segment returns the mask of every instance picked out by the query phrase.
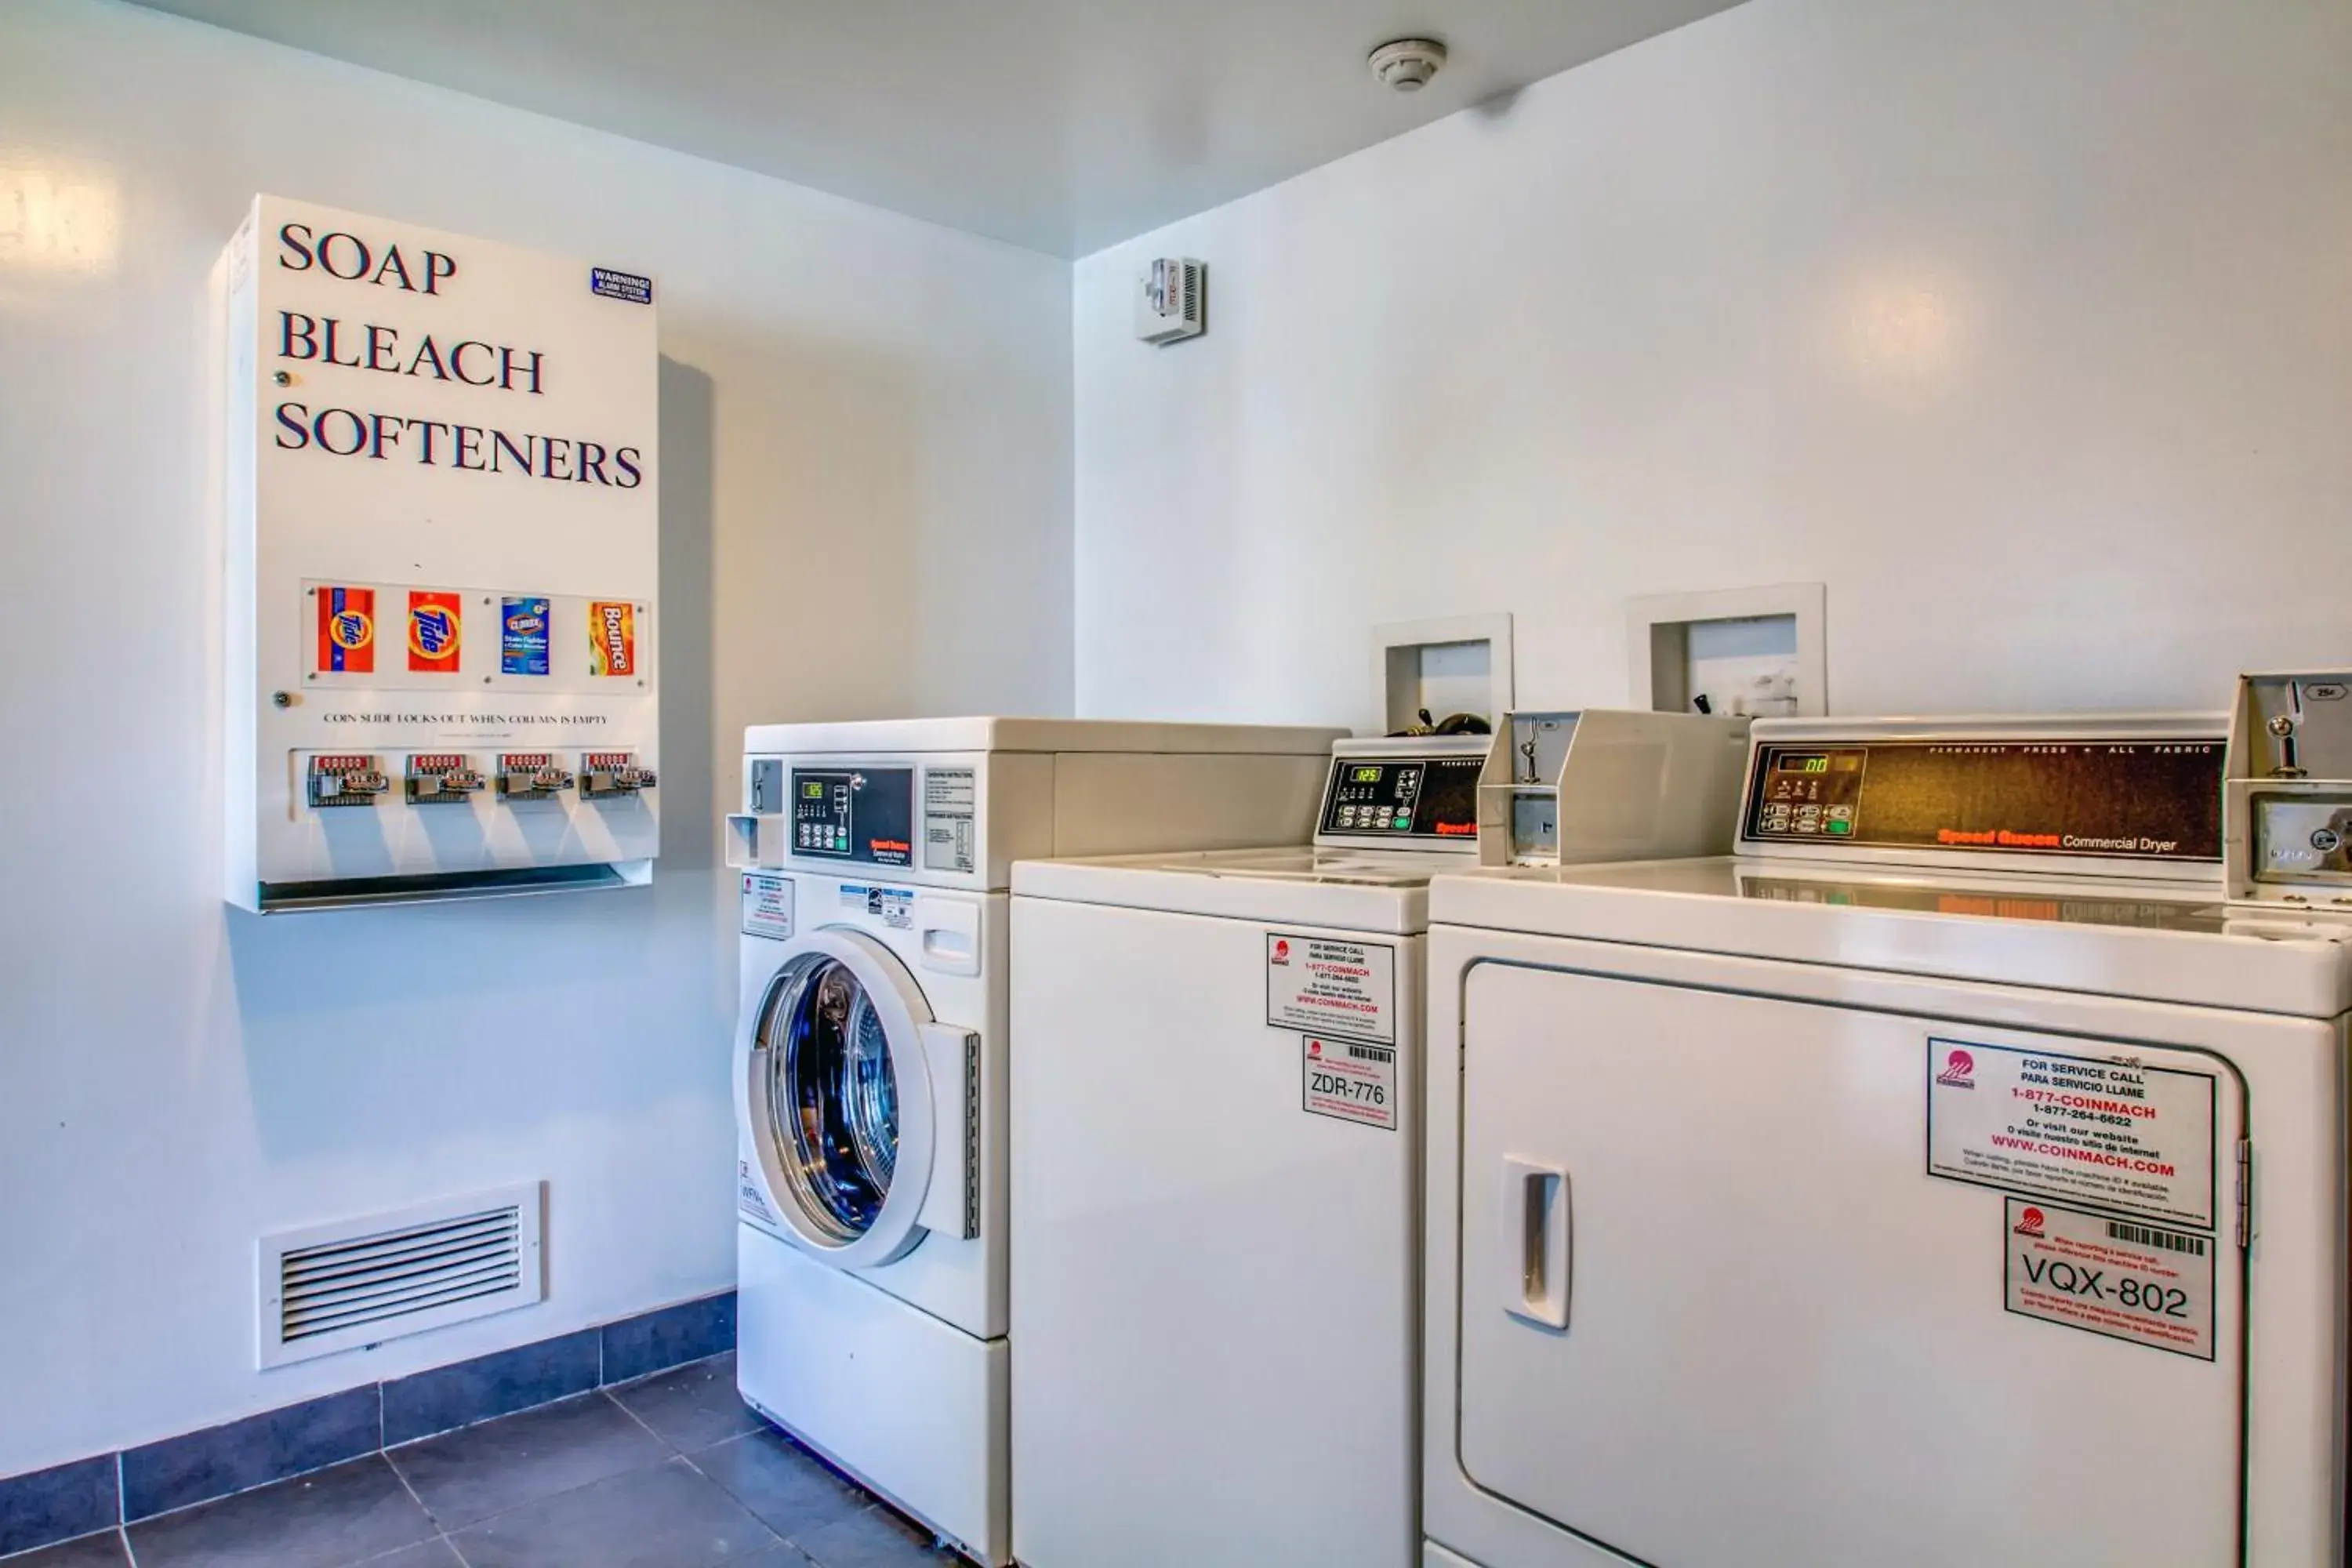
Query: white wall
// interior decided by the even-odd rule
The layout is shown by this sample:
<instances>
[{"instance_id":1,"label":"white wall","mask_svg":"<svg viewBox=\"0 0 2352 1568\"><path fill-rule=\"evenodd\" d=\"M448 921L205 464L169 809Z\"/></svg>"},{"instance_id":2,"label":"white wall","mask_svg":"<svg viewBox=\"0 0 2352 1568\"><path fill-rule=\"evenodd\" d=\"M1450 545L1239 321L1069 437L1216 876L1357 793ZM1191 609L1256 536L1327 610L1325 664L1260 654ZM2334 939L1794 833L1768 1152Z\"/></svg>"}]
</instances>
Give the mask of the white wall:
<instances>
[{"instance_id":1,"label":"white wall","mask_svg":"<svg viewBox=\"0 0 2352 1568\"><path fill-rule=\"evenodd\" d=\"M0 697L9 753L0 792L0 1476L591 1323L731 1285L731 929L714 819L747 721L964 710L1069 710L1069 277L1067 265L714 165L99 0L9 0L0 25ZM205 275L257 189L640 268L659 277L662 321L666 854L651 891L263 921L224 913L218 896L216 552L204 517ZM253 1240L258 1232L521 1177L551 1182L551 1300L541 1309L264 1376L254 1372Z\"/></svg>"},{"instance_id":2,"label":"white wall","mask_svg":"<svg viewBox=\"0 0 2352 1568\"><path fill-rule=\"evenodd\" d=\"M1805 580L1827 582L1830 702L1838 712L2223 705L2240 667L2352 656L2352 6L2318 0L1757 0L1079 263L1076 285L1078 703L1081 710L1374 722L1368 628L1392 618L1515 611L1523 705L1626 701L1623 602L1638 595ZM1127 289L1149 256L1198 255L1212 265L1208 336L1160 351L1131 340Z\"/></svg>"}]
</instances>

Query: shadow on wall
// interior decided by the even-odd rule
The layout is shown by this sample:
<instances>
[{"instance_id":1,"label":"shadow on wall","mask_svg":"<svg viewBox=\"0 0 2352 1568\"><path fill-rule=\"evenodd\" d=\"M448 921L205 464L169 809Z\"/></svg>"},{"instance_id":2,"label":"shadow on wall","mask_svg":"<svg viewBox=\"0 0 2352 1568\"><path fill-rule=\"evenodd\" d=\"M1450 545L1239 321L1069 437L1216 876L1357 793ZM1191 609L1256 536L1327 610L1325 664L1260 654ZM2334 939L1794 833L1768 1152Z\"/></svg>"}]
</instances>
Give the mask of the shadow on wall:
<instances>
[{"instance_id":1,"label":"shadow on wall","mask_svg":"<svg viewBox=\"0 0 2352 1568\"><path fill-rule=\"evenodd\" d=\"M975 631L1003 611L967 571L928 618L911 590L938 563L953 561L981 531L963 527L967 477L954 459L966 442L934 422L976 420L968 411L929 405L917 372L876 344L778 332L730 344L746 362L729 364L726 404L715 412L719 439L728 458L729 526L719 540L715 613L727 658L716 677L717 743L730 784L746 724L895 716L936 710L933 691L994 654ZM965 637L935 661L920 658L925 637L943 628Z\"/></svg>"},{"instance_id":2,"label":"shadow on wall","mask_svg":"<svg viewBox=\"0 0 2352 1568\"><path fill-rule=\"evenodd\" d=\"M532 1126L568 1118L615 1115L677 1095L723 1095L730 1022L713 998L731 998L731 947L715 915L719 855L713 811L713 391L702 371L665 359L660 365L661 492L662 850L652 888L266 917L226 911L236 1034L241 1036L257 1138L268 1157L382 1155L391 1164L412 1165L456 1140L527 1138Z\"/></svg>"}]
</instances>

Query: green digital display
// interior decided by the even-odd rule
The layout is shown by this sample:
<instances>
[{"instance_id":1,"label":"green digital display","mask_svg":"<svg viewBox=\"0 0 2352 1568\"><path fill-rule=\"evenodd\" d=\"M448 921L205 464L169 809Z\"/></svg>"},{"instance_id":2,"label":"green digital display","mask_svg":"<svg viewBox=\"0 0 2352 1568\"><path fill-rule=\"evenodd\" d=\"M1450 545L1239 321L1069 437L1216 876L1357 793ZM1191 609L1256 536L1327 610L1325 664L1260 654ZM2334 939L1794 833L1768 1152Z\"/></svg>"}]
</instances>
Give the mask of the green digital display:
<instances>
[{"instance_id":1,"label":"green digital display","mask_svg":"<svg viewBox=\"0 0 2352 1568\"><path fill-rule=\"evenodd\" d=\"M1349 782L1357 784L1378 784L1381 777L1381 771L1377 765L1372 766L1359 766L1351 771Z\"/></svg>"},{"instance_id":2,"label":"green digital display","mask_svg":"<svg viewBox=\"0 0 2352 1568\"><path fill-rule=\"evenodd\" d=\"M807 782L803 784L802 792L804 798L814 799L823 799L824 793L824 785L820 782Z\"/></svg>"}]
</instances>

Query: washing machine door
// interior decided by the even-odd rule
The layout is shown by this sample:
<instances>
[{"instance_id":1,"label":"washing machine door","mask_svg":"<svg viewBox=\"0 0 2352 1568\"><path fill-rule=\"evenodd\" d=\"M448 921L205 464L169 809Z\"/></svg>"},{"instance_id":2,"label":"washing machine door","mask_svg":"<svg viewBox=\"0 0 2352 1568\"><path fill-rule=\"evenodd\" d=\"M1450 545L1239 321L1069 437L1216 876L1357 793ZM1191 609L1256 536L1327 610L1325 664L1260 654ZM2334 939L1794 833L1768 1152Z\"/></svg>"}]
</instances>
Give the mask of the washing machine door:
<instances>
[{"instance_id":1,"label":"washing machine door","mask_svg":"<svg viewBox=\"0 0 2352 1568\"><path fill-rule=\"evenodd\" d=\"M976 1037L938 1025L912 975L887 949L861 931L824 928L785 943L781 961L738 1025L739 1115L757 1182L773 1212L809 1251L842 1268L868 1268L901 1258L935 1228L968 1235L961 1178L974 1131L961 1059L976 1054Z\"/></svg>"}]
</instances>

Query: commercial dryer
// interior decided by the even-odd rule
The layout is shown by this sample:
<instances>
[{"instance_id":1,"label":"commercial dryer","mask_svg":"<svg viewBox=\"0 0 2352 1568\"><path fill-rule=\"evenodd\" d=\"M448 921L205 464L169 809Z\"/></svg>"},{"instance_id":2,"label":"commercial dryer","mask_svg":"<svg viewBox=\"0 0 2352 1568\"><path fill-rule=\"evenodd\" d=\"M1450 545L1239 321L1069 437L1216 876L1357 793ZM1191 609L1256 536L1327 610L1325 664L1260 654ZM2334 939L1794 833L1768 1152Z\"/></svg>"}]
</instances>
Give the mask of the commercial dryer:
<instances>
[{"instance_id":1,"label":"commercial dryer","mask_svg":"<svg viewBox=\"0 0 2352 1568\"><path fill-rule=\"evenodd\" d=\"M1503 868L1438 878L1431 891L1424 1500L1429 1563L1497 1568L1856 1568L2098 1563L2340 1564L2347 1292L2346 1017L2352 984L2343 929L2280 907L2236 911L2223 898L2224 721L2219 716L1976 721L1759 721L1731 858L1601 868ZM2275 818L2312 832L2308 800Z\"/></svg>"},{"instance_id":2,"label":"commercial dryer","mask_svg":"<svg viewBox=\"0 0 2352 1568\"><path fill-rule=\"evenodd\" d=\"M739 1128L739 1382L747 1403L991 1568L1009 1559L1006 1184L1009 949L1004 886L1014 856L1282 842L1311 822L1330 730L971 718L751 727L745 740L744 812L729 818L741 894L740 1013L733 1061Z\"/></svg>"}]
</instances>

